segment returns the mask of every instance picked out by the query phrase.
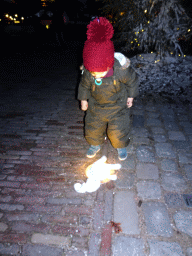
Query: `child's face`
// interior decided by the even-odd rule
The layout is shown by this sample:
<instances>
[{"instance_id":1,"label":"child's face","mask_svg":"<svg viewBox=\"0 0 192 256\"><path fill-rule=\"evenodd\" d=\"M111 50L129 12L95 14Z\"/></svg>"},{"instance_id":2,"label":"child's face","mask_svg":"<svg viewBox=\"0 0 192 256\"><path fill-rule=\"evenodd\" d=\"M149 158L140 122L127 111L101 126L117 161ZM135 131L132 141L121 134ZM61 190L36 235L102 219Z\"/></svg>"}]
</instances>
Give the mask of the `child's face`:
<instances>
[{"instance_id":1,"label":"child's face","mask_svg":"<svg viewBox=\"0 0 192 256\"><path fill-rule=\"evenodd\" d=\"M108 71L102 72L89 72L97 79L98 78L102 78L108 73L109 69L108 67L107 70Z\"/></svg>"}]
</instances>

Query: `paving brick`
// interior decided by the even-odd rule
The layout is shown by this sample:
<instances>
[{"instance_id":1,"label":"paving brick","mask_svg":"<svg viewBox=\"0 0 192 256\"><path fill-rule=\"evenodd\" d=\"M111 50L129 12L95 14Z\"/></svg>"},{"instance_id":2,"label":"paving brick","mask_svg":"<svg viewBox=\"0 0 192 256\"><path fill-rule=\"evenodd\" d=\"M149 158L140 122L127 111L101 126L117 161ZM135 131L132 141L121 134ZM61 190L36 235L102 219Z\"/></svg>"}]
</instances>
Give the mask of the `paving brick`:
<instances>
[{"instance_id":1,"label":"paving brick","mask_svg":"<svg viewBox=\"0 0 192 256\"><path fill-rule=\"evenodd\" d=\"M161 127L162 125L161 121L159 119L155 118L150 118L146 120L146 125L148 126L152 126L155 127L153 126L157 127Z\"/></svg>"},{"instance_id":2,"label":"paving brick","mask_svg":"<svg viewBox=\"0 0 192 256\"><path fill-rule=\"evenodd\" d=\"M168 213L166 208L164 204L163 203L155 202L150 202L146 203L143 203L142 205L145 217L145 221L147 228L147 233L150 235L166 237L171 237L173 234L172 228L171 227Z\"/></svg>"},{"instance_id":3,"label":"paving brick","mask_svg":"<svg viewBox=\"0 0 192 256\"><path fill-rule=\"evenodd\" d=\"M153 137L154 141L157 142L164 143L162 142L167 142L167 139L165 135L161 134L154 134Z\"/></svg>"},{"instance_id":4,"label":"paving brick","mask_svg":"<svg viewBox=\"0 0 192 256\"><path fill-rule=\"evenodd\" d=\"M175 173L166 173L162 174L162 187L167 191L181 192L186 190L187 189L187 185L182 175Z\"/></svg>"},{"instance_id":5,"label":"paving brick","mask_svg":"<svg viewBox=\"0 0 192 256\"><path fill-rule=\"evenodd\" d=\"M125 234L140 234L140 231L138 225L138 215L134 198L134 194L132 192L126 191L119 191L117 192L116 192L114 200L114 210L113 208L114 214L114 222L119 223L121 223L122 232Z\"/></svg>"},{"instance_id":6,"label":"paving brick","mask_svg":"<svg viewBox=\"0 0 192 256\"><path fill-rule=\"evenodd\" d=\"M37 221L40 217L40 215L38 214L22 214L16 213L18 214L6 214L5 217L6 217L8 221Z\"/></svg>"},{"instance_id":7,"label":"paving brick","mask_svg":"<svg viewBox=\"0 0 192 256\"><path fill-rule=\"evenodd\" d=\"M3 194L8 194L12 196L13 195L25 195L29 192L26 192L26 190L22 189L17 189L9 188L5 188L0 192Z\"/></svg>"},{"instance_id":8,"label":"paving brick","mask_svg":"<svg viewBox=\"0 0 192 256\"><path fill-rule=\"evenodd\" d=\"M172 148L172 145L169 143L157 143L155 144L156 152L157 156L160 157L172 158L176 158L176 155Z\"/></svg>"},{"instance_id":9,"label":"paving brick","mask_svg":"<svg viewBox=\"0 0 192 256\"><path fill-rule=\"evenodd\" d=\"M148 137L149 135L148 130L144 128L138 128L134 127L133 129L132 127L131 135L132 133L133 137Z\"/></svg>"},{"instance_id":10,"label":"paving brick","mask_svg":"<svg viewBox=\"0 0 192 256\"><path fill-rule=\"evenodd\" d=\"M50 212L48 213L55 212L60 212L62 208L60 207L62 206L54 206L56 205L51 206L37 205L30 205L32 206L28 206L26 209L27 211L38 212Z\"/></svg>"},{"instance_id":11,"label":"paving brick","mask_svg":"<svg viewBox=\"0 0 192 256\"><path fill-rule=\"evenodd\" d=\"M85 216L81 216L83 217L80 217L80 224L83 225L87 226L88 225L91 223L91 218Z\"/></svg>"},{"instance_id":12,"label":"paving brick","mask_svg":"<svg viewBox=\"0 0 192 256\"><path fill-rule=\"evenodd\" d=\"M105 196L104 212L104 221L110 221L112 220L113 208L113 192L111 191L106 191Z\"/></svg>"},{"instance_id":13,"label":"paving brick","mask_svg":"<svg viewBox=\"0 0 192 256\"><path fill-rule=\"evenodd\" d=\"M115 182L115 186L118 188L131 188L133 187L135 178L133 174L132 173L128 173L128 172L124 170L120 170L119 172L118 170L118 176L117 174L118 179Z\"/></svg>"},{"instance_id":14,"label":"paving brick","mask_svg":"<svg viewBox=\"0 0 192 256\"><path fill-rule=\"evenodd\" d=\"M65 178L59 177L57 178L38 178L35 180L39 183L43 183L43 182L47 183L51 183L49 182L54 183L61 183L65 182Z\"/></svg>"},{"instance_id":15,"label":"paving brick","mask_svg":"<svg viewBox=\"0 0 192 256\"><path fill-rule=\"evenodd\" d=\"M21 151L11 150L6 152L9 154L12 155L30 155L33 153L30 151Z\"/></svg>"},{"instance_id":16,"label":"paving brick","mask_svg":"<svg viewBox=\"0 0 192 256\"><path fill-rule=\"evenodd\" d=\"M22 205L8 204L0 204L0 209L3 210L9 211L22 210L24 209L24 206Z\"/></svg>"},{"instance_id":17,"label":"paving brick","mask_svg":"<svg viewBox=\"0 0 192 256\"><path fill-rule=\"evenodd\" d=\"M0 242L5 243L16 243L23 244L27 242L28 240L28 235L24 234L0 234Z\"/></svg>"},{"instance_id":18,"label":"paving brick","mask_svg":"<svg viewBox=\"0 0 192 256\"><path fill-rule=\"evenodd\" d=\"M183 133L179 131L169 131L168 134L170 140L183 141L187 140L186 139Z\"/></svg>"},{"instance_id":19,"label":"paving brick","mask_svg":"<svg viewBox=\"0 0 192 256\"><path fill-rule=\"evenodd\" d=\"M144 115L144 110L132 109L132 114L136 116L140 116Z\"/></svg>"},{"instance_id":20,"label":"paving brick","mask_svg":"<svg viewBox=\"0 0 192 256\"><path fill-rule=\"evenodd\" d=\"M136 151L137 157L139 161L144 162L153 162L151 163L155 162L155 159L153 151L151 147L145 146L139 146Z\"/></svg>"},{"instance_id":21,"label":"paving brick","mask_svg":"<svg viewBox=\"0 0 192 256\"><path fill-rule=\"evenodd\" d=\"M2 180L6 179L7 175L0 175L0 180Z\"/></svg>"},{"instance_id":22,"label":"paving brick","mask_svg":"<svg viewBox=\"0 0 192 256\"><path fill-rule=\"evenodd\" d=\"M15 198L15 202L25 204L40 204L45 202L45 199L43 198L41 198L33 196L32 197L30 196L25 196L23 197L19 197Z\"/></svg>"},{"instance_id":23,"label":"paving brick","mask_svg":"<svg viewBox=\"0 0 192 256\"><path fill-rule=\"evenodd\" d=\"M152 127L150 128L153 134L165 134L165 130L163 128L159 127Z\"/></svg>"},{"instance_id":24,"label":"paving brick","mask_svg":"<svg viewBox=\"0 0 192 256\"><path fill-rule=\"evenodd\" d=\"M79 237L73 236L72 241L72 246L73 246L77 248L81 248L85 249L88 248L88 239L86 238Z\"/></svg>"},{"instance_id":25,"label":"paving brick","mask_svg":"<svg viewBox=\"0 0 192 256\"><path fill-rule=\"evenodd\" d=\"M66 206L63 208L65 213L68 214L74 214L87 215L91 215L92 213L92 209L88 207L82 206L77 206L79 207L73 206Z\"/></svg>"},{"instance_id":26,"label":"paving brick","mask_svg":"<svg viewBox=\"0 0 192 256\"><path fill-rule=\"evenodd\" d=\"M73 251L74 250L70 250L65 252L66 254L66 256L85 256L85 253L82 251L81 250L77 250Z\"/></svg>"},{"instance_id":27,"label":"paving brick","mask_svg":"<svg viewBox=\"0 0 192 256\"><path fill-rule=\"evenodd\" d=\"M154 119L159 118L160 114L155 112L147 112L147 117L150 118L156 118Z\"/></svg>"},{"instance_id":28,"label":"paving brick","mask_svg":"<svg viewBox=\"0 0 192 256\"><path fill-rule=\"evenodd\" d=\"M23 176L17 175L11 175L13 176L8 176L7 179L9 181L13 181L24 182L22 181L29 182L34 181L34 179L30 177Z\"/></svg>"},{"instance_id":29,"label":"paving brick","mask_svg":"<svg viewBox=\"0 0 192 256\"><path fill-rule=\"evenodd\" d=\"M187 256L192 256L192 246L191 248L187 248Z\"/></svg>"},{"instance_id":30,"label":"paving brick","mask_svg":"<svg viewBox=\"0 0 192 256\"><path fill-rule=\"evenodd\" d=\"M192 128L192 123L188 121L184 121L180 122L180 125L184 127L188 127Z\"/></svg>"},{"instance_id":31,"label":"paving brick","mask_svg":"<svg viewBox=\"0 0 192 256\"><path fill-rule=\"evenodd\" d=\"M54 215L44 215L41 220L42 222L49 223L58 223L73 224L78 224L78 217L76 216L70 216Z\"/></svg>"},{"instance_id":32,"label":"paving brick","mask_svg":"<svg viewBox=\"0 0 192 256\"><path fill-rule=\"evenodd\" d=\"M132 238L130 237L126 237L121 235L116 237L113 243L113 250L112 248L113 254L111 255L116 256L132 256L134 255L145 256L144 251L144 243L142 239Z\"/></svg>"},{"instance_id":33,"label":"paving brick","mask_svg":"<svg viewBox=\"0 0 192 256\"><path fill-rule=\"evenodd\" d=\"M21 189L35 189L42 190L40 189L45 190L49 189L52 187L48 184L42 183L43 184L35 183L24 183L22 184L21 185Z\"/></svg>"},{"instance_id":34,"label":"paving brick","mask_svg":"<svg viewBox=\"0 0 192 256\"><path fill-rule=\"evenodd\" d=\"M149 145L150 143L150 139L149 138L135 137L133 139L133 144L145 145Z\"/></svg>"},{"instance_id":35,"label":"paving brick","mask_svg":"<svg viewBox=\"0 0 192 256\"><path fill-rule=\"evenodd\" d=\"M150 112L152 113L156 111L157 111L157 110L156 106L155 106L150 103L146 106L145 105L145 109Z\"/></svg>"},{"instance_id":36,"label":"paving brick","mask_svg":"<svg viewBox=\"0 0 192 256\"><path fill-rule=\"evenodd\" d=\"M178 170L177 166L176 165L175 161L174 161L170 159L162 159L161 162L161 168L166 172L177 172Z\"/></svg>"},{"instance_id":37,"label":"paving brick","mask_svg":"<svg viewBox=\"0 0 192 256\"><path fill-rule=\"evenodd\" d=\"M41 191L37 190L36 192L34 189L33 194L34 195L36 195L40 197L54 197L52 196L58 197L64 194L63 193L62 191L52 191L54 190L48 191Z\"/></svg>"},{"instance_id":38,"label":"paving brick","mask_svg":"<svg viewBox=\"0 0 192 256\"><path fill-rule=\"evenodd\" d=\"M19 255L20 250L19 245L15 244L9 245L5 245L1 243L0 244L0 249L1 255Z\"/></svg>"},{"instance_id":39,"label":"paving brick","mask_svg":"<svg viewBox=\"0 0 192 256\"><path fill-rule=\"evenodd\" d=\"M101 239L101 243L100 256L108 256L106 255L110 256L111 255L111 251L112 235L112 226L110 224L106 224L102 230Z\"/></svg>"},{"instance_id":40,"label":"paving brick","mask_svg":"<svg viewBox=\"0 0 192 256\"><path fill-rule=\"evenodd\" d=\"M184 164L192 164L192 154L191 154L184 152L179 152L178 155L179 159L179 163Z\"/></svg>"},{"instance_id":41,"label":"paving brick","mask_svg":"<svg viewBox=\"0 0 192 256\"><path fill-rule=\"evenodd\" d=\"M137 173L137 177L140 179L152 179L157 180L159 178L158 169L156 165L152 164L139 163L138 165L137 163L136 169Z\"/></svg>"},{"instance_id":42,"label":"paving brick","mask_svg":"<svg viewBox=\"0 0 192 256\"><path fill-rule=\"evenodd\" d=\"M4 181L0 181L0 187L8 187L19 188L20 186L20 182L14 182Z\"/></svg>"},{"instance_id":43,"label":"paving brick","mask_svg":"<svg viewBox=\"0 0 192 256\"><path fill-rule=\"evenodd\" d=\"M133 170L135 167L135 160L133 156L128 156L126 160L123 161L119 164L121 164L121 168L127 170L128 171L129 170Z\"/></svg>"},{"instance_id":44,"label":"paving brick","mask_svg":"<svg viewBox=\"0 0 192 256\"><path fill-rule=\"evenodd\" d=\"M177 229L182 232L185 233L191 237L192 237L192 228L191 230L192 222L192 212L190 211L191 212L187 211L181 210L180 211L175 213L173 217L176 225Z\"/></svg>"},{"instance_id":45,"label":"paving brick","mask_svg":"<svg viewBox=\"0 0 192 256\"><path fill-rule=\"evenodd\" d=\"M102 227L103 217L103 213L104 209L102 208L104 208L102 203L97 203L99 204L96 204L94 209L93 212L93 224L94 230L100 230Z\"/></svg>"},{"instance_id":46,"label":"paving brick","mask_svg":"<svg viewBox=\"0 0 192 256\"><path fill-rule=\"evenodd\" d=\"M172 193L167 193L164 195L165 203L166 203L168 207L173 208L179 208L184 207L184 201L180 194Z\"/></svg>"},{"instance_id":47,"label":"paving brick","mask_svg":"<svg viewBox=\"0 0 192 256\"><path fill-rule=\"evenodd\" d=\"M51 171L43 171L41 167L35 165L23 164L24 165L20 164L16 166L16 169L20 172L17 174L23 174L31 176L44 177L48 177L55 176L55 172Z\"/></svg>"},{"instance_id":48,"label":"paving brick","mask_svg":"<svg viewBox=\"0 0 192 256\"><path fill-rule=\"evenodd\" d=\"M76 198L69 199L67 198L49 198L47 201L47 203L51 204L55 204L55 205L59 204L60 205L67 204L78 205L82 204L82 199Z\"/></svg>"},{"instance_id":49,"label":"paving brick","mask_svg":"<svg viewBox=\"0 0 192 256\"><path fill-rule=\"evenodd\" d=\"M170 105L164 105L166 106L161 106L159 109L159 110L161 113L161 115L166 117L169 118L174 116L174 112L172 108L171 109Z\"/></svg>"},{"instance_id":50,"label":"paving brick","mask_svg":"<svg viewBox=\"0 0 192 256\"><path fill-rule=\"evenodd\" d=\"M184 253L183 255L182 250L179 244L175 243L171 243L158 241L153 241L151 240L147 243L149 243L150 249L150 256L164 256L166 253L166 255L179 256L184 256Z\"/></svg>"},{"instance_id":51,"label":"paving brick","mask_svg":"<svg viewBox=\"0 0 192 256\"><path fill-rule=\"evenodd\" d=\"M40 245L35 245L27 244L23 246L22 255L23 256L38 256L36 255L43 256L63 256L63 249L61 248L52 247L48 246Z\"/></svg>"},{"instance_id":52,"label":"paving brick","mask_svg":"<svg viewBox=\"0 0 192 256\"><path fill-rule=\"evenodd\" d=\"M155 182L147 181L141 181L143 182L138 182L136 186L137 186L138 196L142 198L143 199L160 199L161 197L161 189L159 184Z\"/></svg>"},{"instance_id":53,"label":"paving brick","mask_svg":"<svg viewBox=\"0 0 192 256\"><path fill-rule=\"evenodd\" d=\"M132 124L133 127L139 127L143 128L144 126L144 117L141 115L133 115L133 119Z\"/></svg>"},{"instance_id":54,"label":"paving brick","mask_svg":"<svg viewBox=\"0 0 192 256\"><path fill-rule=\"evenodd\" d=\"M0 196L0 202L2 202L6 203L11 201L12 199L12 197L10 196Z\"/></svg>"},{"instance_id":55,"label":"paving brick","mask_svg":"<svg viewBox=\"0 0 192 256\"><path fill-rule=\"evenodd\" d=\"M89 241L89 250L88 255L91 256L95 256L99 255L100 249L101 238L100 234L96 233L92 233L90 238Z\"/></svg>"},{"instance_id":56,"label":"paving brick","mask_svg":"<svg viewBox=\"0 0 192 256\"><path fill-rule=\"evenodd\" d=\"M46 235L38 233L34 233L31 238L31 242L35 244L52 245L57 245L61 247L66 246L70 246L71 242L70 243L70 239L71 238L62 236L54 235Z\"/></svg>"},{"instance_id":57,"label":"paving brick","mask_svg":"<svg viewBox=\"0 0 192 256\"><path fill-rule=\"evenodd\" d=\"M97 189L96 201L99 202L103 202L104 200L104 191L100 189L98 191Z\"/></svg>"},{"instance_id":58,"label":"paving brick","mask_svg":"<svg viewBox=\"0 0 192 256\"><path fill-rule=\"evenodd\" d=\"M192 165L185 165L184 168L186 175L188 179L188 180L192 180Z\"/></svg>"},{"instance_id":59,"label":"paving brick","mask_svg":"<svg viewBox=\"0 0 192 256\"><path fill-rule=\"evenodd\" d=\"M164 123L165 129L169 131L179 131L179 128L177 124L173 121L165 120Z\"/></svg>"},{"instance_id":60,"label":"paving brick","mask_svg":"<svg viewBox=\"0 0 192 256\"><path fill-rule=\"evenodd\" d=\"M175 149L178 150L190 150L191 146L191 144L189 142L185 141L172 141L172 143Z\"/></svg>"},{"instance_id":61,"label":"paving brick","mask_svg":"<svg viewBox=\"0 0 192 256\"><path fill-rule=\"evenodd\" d=\"M191 126L185 127L183 128L186 134L192 134L192 123Z\"/></svg>"},{"instance_id":62,"label":"paving brick","mask_svg":"<svg viewBox=\"0 0 192 256\"><path fill-rule=\"evenodd\" d=\"M3 232L8 229L8 225L6 223L0 222L0 232Z\"/></svg>"},{"instance_id":63,"label":"paving brick","mask_svg":"<svg viewBox=\"0 0 192 256\"><path fill-rule=\"evenodd\" d=\"M50 228L50 227L44 224L31 224L23 222L19 221L21 222L18 222L12 225L12 227L11 227L13 231L23 232L27 233L32 231L44 233L49 232Z\"/></svg>"},{"instance_id":64,"label":"paving brick","mask_svg":"<svg viewBox=\"0 0 192 256\"><path fill-rule=\"evenodd\" d=\"M87 229L83 227L76 227L60 226L56 226L56 225L52 228L52 232L55 233L65 235L73 235L88 236L89 234L89 229Z\"/></svg>"},{"instance_id":65,"label":"paving brick","mask_svg":"<svg viewBox=\"0 0 192 256\"><path fill-rule=\"evenodd\" d=\"M0 159L4 159L7 160L5 159L11 160L15 160L20 159L20 156L8 155L0 155Z\"/></svg>"}]
</instances>

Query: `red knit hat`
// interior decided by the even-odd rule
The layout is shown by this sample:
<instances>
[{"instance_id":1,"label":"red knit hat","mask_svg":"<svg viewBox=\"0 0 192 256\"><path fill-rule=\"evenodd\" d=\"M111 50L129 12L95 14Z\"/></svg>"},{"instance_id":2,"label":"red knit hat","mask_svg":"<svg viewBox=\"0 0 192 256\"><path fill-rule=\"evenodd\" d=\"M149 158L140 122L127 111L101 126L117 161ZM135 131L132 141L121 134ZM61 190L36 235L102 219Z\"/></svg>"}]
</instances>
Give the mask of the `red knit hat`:
<instances>
[{"instance_id":1,"label":"red knit hat","mask_svg":"<svg viewBox=\"0 0 192 256\"><path fill-rule=\"evenodd\" d=\"M83 63L86 69L93 72L103 72L107 71L107 67L112 68L114 64L114 46L112 41L110 40L113 36L114 32L113 27L109 21L105 18L103 17L99 17L90 22L90 23L87 27L87 39L84 45L83 54Z\"/></svg>"}]
</instances>

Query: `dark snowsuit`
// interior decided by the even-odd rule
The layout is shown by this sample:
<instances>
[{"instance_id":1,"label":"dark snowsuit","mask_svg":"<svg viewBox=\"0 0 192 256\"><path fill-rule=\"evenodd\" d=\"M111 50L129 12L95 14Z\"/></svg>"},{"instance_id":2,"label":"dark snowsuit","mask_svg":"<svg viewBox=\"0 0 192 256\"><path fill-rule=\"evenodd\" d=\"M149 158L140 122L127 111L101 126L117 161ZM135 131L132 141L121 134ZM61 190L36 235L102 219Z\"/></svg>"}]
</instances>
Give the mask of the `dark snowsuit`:
<instances>
[{"instance_id":1,"label":"dark snowsuit","mask_svg":"<svg viewBox=\"0 0 192 256\"><path fill-rule=\"evenodd\" d=\"M107 135L110 140L113 147L116 148L123 148L127 146L129 142L130 124L130 110L127 106L127 97L135 98L138 94L138 90L139 82L138 76L131 66L125 69L120 65L119 61L115 59L113 76L104 78L102 80L102 84L99 86L95 84L95 79L88 70L84 68L84 72L81 79L79 86L78 95L78 100L88 100L88 107L85 119L85 137L88 143L95 146L100 145L104 142L104 138L107 130Z\"/></svg>"}]
</instances>

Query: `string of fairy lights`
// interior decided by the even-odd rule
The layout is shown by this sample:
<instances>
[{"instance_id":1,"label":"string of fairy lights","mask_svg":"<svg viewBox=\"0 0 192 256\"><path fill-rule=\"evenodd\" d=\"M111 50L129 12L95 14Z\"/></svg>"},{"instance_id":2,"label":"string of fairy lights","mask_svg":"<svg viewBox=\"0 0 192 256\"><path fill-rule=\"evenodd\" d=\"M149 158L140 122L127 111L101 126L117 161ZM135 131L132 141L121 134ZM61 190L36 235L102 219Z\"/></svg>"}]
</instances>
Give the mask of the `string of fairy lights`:
<instances>
[{"instance_id":1,"label":"string of fairy lights","mask_svg":"<svg viewBox=\"0 0 192 256\"><path fill-rule=\"evenodd\" d=\"M10 22L19 23L23 21L24 21L24 17L23 16L19 17L18 14L12 15L14 16L7 14L5 14L5 17L8 22L9 25ZM1 18L0 20L1 22Z\"/></svg>"},{"instance_id":2,"label":"string of fairy lights","mask_svg":"<svg viewBox=\"0 0 192 256\"><path fill-rule=\"evenodd\" d=\"M143 13L139 13L139 16L138 13L138 9L136 12L136 8L134 3L133 0L130 0L129 3L132 7L133 12L132 12L135 18L135 22L139 22L140 20L145 21L141 23L144 23L145 28L143 28L140 30L134 33L136 37L136 38L133 36L132 40L129 42L133 45L141 46L141 44L138 40L139 34L147 31L149 34L149 29L148 25L150 24L151 15L150 15L148 10L147 9L143 10ZM172 50L168 47L164 46L165 49L172 55L174 54ZM179 36L178 40L182 40L181 39L185 40L185 35L183 36L179 35ZM127 13L124 11L119 13L121 17L125 15ZM186 29L185 33L190 33L191 31L191 29L189 28L187 29ZM155 17L157 17L158 13L159 12L155 12ZM150 10L151 11L152 7L153 9L153 6L149 6ZM177 27L177 31L181 30L179 29L181 28ZM134 46L131 46L132 51L134 48ZM186 57L186 55L182 54L183 57ZM181 56L181 54L178 54L178 56ZM150 52L153 53L153 51ZM145 15L145 19L144 17ZM184 30L183 28L182 30ZM158 53L159 55L159 52Z\"/></svg>"}]
</instances>

